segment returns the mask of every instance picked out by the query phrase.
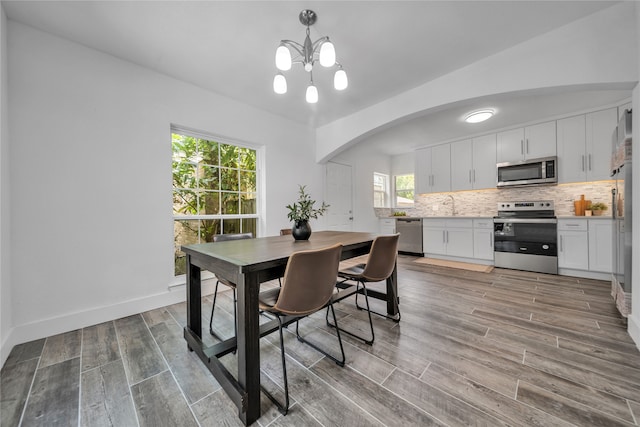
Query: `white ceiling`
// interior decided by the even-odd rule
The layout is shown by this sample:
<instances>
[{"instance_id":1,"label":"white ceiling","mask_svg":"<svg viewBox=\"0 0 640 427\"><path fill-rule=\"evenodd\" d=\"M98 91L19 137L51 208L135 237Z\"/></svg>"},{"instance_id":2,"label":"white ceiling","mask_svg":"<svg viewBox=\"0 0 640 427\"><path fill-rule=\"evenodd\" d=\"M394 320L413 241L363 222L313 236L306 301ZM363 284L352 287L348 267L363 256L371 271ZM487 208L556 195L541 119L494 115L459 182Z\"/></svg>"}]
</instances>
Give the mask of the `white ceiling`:
<instances>
[{"instance_id":1,"label":"white ceiling","mask_svg":"<svg viewBox=\"0 0 640 427\"><path fill-rule=\"evenodd\" d=\"M434 79L475 61L615 4L611 1L567 1L174 1L1 1L8 18L149 68L256 107L314 127L328 123ZM432 137L444 140L482 131L482 125L472 129L458 120L458 116L472 108L490 103L502 113L490 123L494 127L527 121L617 101L630 95L629 91L598 91L589 93L517 95L474 101L416 119L384 132L387 141L395 135L398 144L379 144L380 148L391 154L405 152L417 143L409 138L399 138L417 132L427 132L428 138L420 140L422 145ZM285 95L275 95L272 90L272 80L275 73L274 54L281 38L303 43L305 28L298 20L299 11L309 8L318 13L318 21L311 29L312 40L328 35L335 44L338 58L348 73L350 85L344 92L333 91L331 70L317 69L313 75L321 97L317 105L309 105L303 99L309 76L298 65L286 73L290 91Z\"/></svg>"}]
</instances>

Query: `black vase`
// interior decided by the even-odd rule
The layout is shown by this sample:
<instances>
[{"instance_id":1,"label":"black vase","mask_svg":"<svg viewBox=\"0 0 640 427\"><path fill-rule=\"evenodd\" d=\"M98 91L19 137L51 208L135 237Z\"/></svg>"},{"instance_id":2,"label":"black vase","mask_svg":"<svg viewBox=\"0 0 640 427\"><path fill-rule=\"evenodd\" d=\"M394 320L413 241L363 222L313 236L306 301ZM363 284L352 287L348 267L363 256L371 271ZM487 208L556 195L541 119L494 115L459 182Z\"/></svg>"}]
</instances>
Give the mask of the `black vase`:
<instances>
[{"instance_id":1,"label":"black vase","mask_svg":"<svg viewBox=\"0 0 640 427\"><path fill-rule=\"evenodd\" d=\"M294 225L292 228L292 234L295 240L308 240L312 232L311 228L307 220L301 220L299 221L295 221Z\"/></svg>"}]
</instances>

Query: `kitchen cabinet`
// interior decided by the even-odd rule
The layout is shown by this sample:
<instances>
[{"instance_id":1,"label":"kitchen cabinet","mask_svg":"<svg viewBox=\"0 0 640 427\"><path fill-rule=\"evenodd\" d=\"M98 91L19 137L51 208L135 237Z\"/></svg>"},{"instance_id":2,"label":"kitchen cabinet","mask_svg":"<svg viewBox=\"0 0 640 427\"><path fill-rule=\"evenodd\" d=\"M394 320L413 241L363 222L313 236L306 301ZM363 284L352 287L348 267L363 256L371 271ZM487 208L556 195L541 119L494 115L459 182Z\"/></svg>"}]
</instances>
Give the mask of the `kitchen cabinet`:
<instances>
[{"instance_id":1,"label":"kitchen cabinet","mask_svg":"<svg viewBox=\"0 0 640 427\"><path fill-rule=\"evenodd\" d=\"M384 235L391 234L395 234L396 230L396 219L394 218L382 218L380 219L379 220L379 233Z\"/></svg>"},{"instance_id":2,"label":"kitchen cabinet","mask_svg":"<svg viewBox=\"0 0 640 427\"><path fill-rule=\"evenodd\" d=\"M485 136L451 143L451 191L491 188L496 187L496 134L492 134Z\"/></svg>"},{"instance_id":3,"label":"kitchen cabinet","mask_svg":"<svg viewBox=\"0 0 640 427\"><path fill-rule=\"evenodd\" d=\"M612 228L613 224L611 219L587 219L583 217L574 219L558 219L558 268L587 271L595 273L610 273L612 269Z\"/></svg>"},{"instance_id":4,"label":"kitchen cabinet","mask_svg":"<svg viewBox=\"0 0 640 427\"><path fill-rule=\"evenodd\" d=\"M593 181L609 179L610 174L611 138L617 124L617 108L611 108L595 112L563 119L557 121L558 176L560 183Z\"/></svg>"},{"instance_id":5,"label":"kitchen cabinet","mask_svg":"<svg viewBox=\"0 0 640 427\"><path fill-rule=\"evenodd\" d=\"M612 230L613 224L613 220L605 219L598 219L596 220L588 220L589 236L589 270L608 273L612 272L613 252Z\"/></svg>"},{"instance_id":6,"label":"kitchen cabinet","mask_svg":"<svg viewBox=\"0 0 640 427\"><path fill-rule=\"evenodd\" d=\"M586 114L586 153L587 181L605 180L610 179L610 166L612 143L612 135L618 123L617 108L608 109Z\"/></svg>"},{"instance_id":7,"label":"kitchen cabinet","mask_svg":"<svg viewBox=\"0 0 640 427\"><path fill-rule=\"evenodd\" d=\"M558 267L562 268L582 270L589 270L588 238L588 222L582 219L568 220L559 219L558 222Z\"/></svg>"},{"instance_id":8,"label":"kitchen cabinet","mask_svg":"<svg viewBox=\"0 0 640 427\"><path fill-rule=\"evenodd\" d=\"M526 127L501 132L497 134L497 163L508 162L514 162L557 155L556 146L556 121L550 121Z\"/></svg>"},{"instance_id":9,"label":"kitchen cabinet","mask_svg":"<svg viewBox=\"0 0 640 427\"><path fill-rule=\"evenodd\" d=\"M490 260L494 260L494 227L492 219L473 219L473 258L477 259Z\"/></svg>"},{"instance_id":10,"label":"kitchen cabinet","mask_svg":"<svg viewBox=\"0 0 640 427\"><path fill-rule=\"evenodd\" d=\"M436 192L445 192L451 190L451 172L450 165L451 159L450 144L445 144L417 150L416 151L416 160L414 178L415 176L415 188L417 194Z\"/></svg>"},{"instance_id":11,"label":"kitchen cabinet","mask_svg":"<svg viewBox=\"0 0 640 427\"><path fill-rule=\"evenodd\" d=\"M458 218L444 219L431 219L425 218L423 221L423 245L425 254L445 255L449 256L469 258L473 258L473 223L471 219Z\"/></svg>"}]
</instances>

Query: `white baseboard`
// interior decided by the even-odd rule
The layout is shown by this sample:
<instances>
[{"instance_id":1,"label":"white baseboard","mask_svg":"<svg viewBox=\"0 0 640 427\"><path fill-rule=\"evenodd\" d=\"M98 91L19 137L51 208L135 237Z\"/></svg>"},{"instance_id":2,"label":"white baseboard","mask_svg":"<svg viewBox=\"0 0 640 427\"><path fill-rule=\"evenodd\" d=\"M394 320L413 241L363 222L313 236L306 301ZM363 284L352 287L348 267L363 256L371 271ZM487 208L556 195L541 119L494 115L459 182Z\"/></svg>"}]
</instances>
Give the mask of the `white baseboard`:
<instances>
[{"instance_id":1,"label":"white baseboard","mask_svg":"<svg viewBox=\"0 0 640 427\"><path fill-rule=\"evenodd\" d=\"M173 304L182 302L186 300L186 294L185 285L171 287L168 291L158 294L126 301L117 304L89 309L77 312L65 314L57 317L41 320L17 326L11 329L0 348L0 367L4 364L11 350L15 345L74 330L121 318ZM215 283L211 280L203 281L202 290L203 295L213 293Z\"/></svg>"},{"instance_id":2,"label":"white baseboard","mask_svg":"<svg viewBox=\"0 0 640 427\"><path fill-rule=\"evenodd\" d=\"M631 337L635 343L639 351L640 349L640 316L637 309L635 316L633 313L627 318L628 324L628 332Z\"/></svg>"}]
</instances>

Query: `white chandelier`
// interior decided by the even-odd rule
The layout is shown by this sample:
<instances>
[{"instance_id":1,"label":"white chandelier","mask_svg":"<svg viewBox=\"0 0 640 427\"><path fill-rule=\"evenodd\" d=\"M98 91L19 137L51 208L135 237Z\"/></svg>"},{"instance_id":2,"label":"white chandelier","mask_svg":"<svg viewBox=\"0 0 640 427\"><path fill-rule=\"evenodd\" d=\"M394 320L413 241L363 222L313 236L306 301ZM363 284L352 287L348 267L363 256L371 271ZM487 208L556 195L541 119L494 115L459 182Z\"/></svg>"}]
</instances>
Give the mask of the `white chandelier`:
<instances>
[{"instance_id":1,"label":"white chandelier","mask_svg":"<svg viewBox=\"0 0 640 427\"><path fill-rule=\"evenodd\" d=\"M300 22L307 27L306 32L306 37L303 45L290 40L281 40L280 44L276 51L276 58L275 56L276 67L281 71L286 71L291 69L292 63L301 63L310 76L310 83L306 91L306 102L315 104L318 100L318 92L313 80L313 68L317 61L324 67L330 67L337 66L338 68L334 76L334 88L337 90L343 90L348 86L348 82L346 73L343 69L341 64L336 61L336 55L334 46L330 41L328 36L323 37L312 43L310 37L310 26L316 22L317 16L314 11L305 9L300 12L299 17ZM273 85L274 92L278 94L283 94L287 92L287 83L283 74L279 71L274 78ZM295 51L296 57L292 59L291 50Z\"/></svg>"}]
</instances>

